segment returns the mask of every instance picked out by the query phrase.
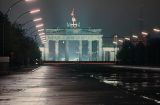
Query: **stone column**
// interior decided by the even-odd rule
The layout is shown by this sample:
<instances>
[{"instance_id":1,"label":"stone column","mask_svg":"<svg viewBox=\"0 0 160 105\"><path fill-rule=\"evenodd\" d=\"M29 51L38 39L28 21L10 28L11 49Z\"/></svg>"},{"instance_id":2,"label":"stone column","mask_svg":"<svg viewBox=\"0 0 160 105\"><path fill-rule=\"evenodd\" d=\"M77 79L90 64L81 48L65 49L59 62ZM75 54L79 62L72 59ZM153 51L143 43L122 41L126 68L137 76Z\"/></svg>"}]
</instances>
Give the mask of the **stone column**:
<instances>
[{"instance_id":1,"label":"stone column","mask_svg":"<svg viewBox=\"0 0 160 105\"><path fill-rule=\"evenodd\" d=\"M103 61L106 61L106 53L107 52L103 51Z\"/></svg>"},{"instance_id":2,"label":"stone column","mask_svg":"<svg viewBox=\"0 0 160 105\"><path fill-rule=\"evenodd\" d=\"M56 40L55 43L55 55L56 61L59 61L59 40Z\"/></svg>"},{"instance_id":3,"label":"stone column","mask_svg":"<svg viewBox=\"0 0 160 105\"><path fill-rule=\"evenodd\" d=\"M92 61L92 40L89 40L88 49L89 61Z\"/></svg>"},{"instance_id":4,"label":"stone column","mask_svg":"<svg viewBox=\"0 0 160 105\"><path fill-rule=\"evenodd\" d=\"M80 40L79 43L79 61L82 61L82 48L83 48L82 44L82 40Z\"/></svg>"},{"instance_id":5,"label":"stone column","mask_svg":"<svg viewBox=\"0 0 160 105\"><path fill-rule=\"evenodd\" d=\"M44 61L48 61L49 59L49 41L47 41L47 42L44 46Z\"/></svg>"},{"instance_id":6,"label":"stone column","mask_svg":"<svg viewBox=\"0 0 160 105\"><path fill-rule=\"evenodd\" d=\"M98 52L99 56L98 61L102 61L102 46L103 48L102 44L102 42L103 44L102 39L99 40L99 46L98 44L99 48L98 50L100 51L98 51L99 53Z\"/></svg>"},{"instance_id":7,"label":"stone column","mask_svg":"<svg viewBox=\"0 0 160 105\"><path fill-rule=\"evenodd\" d=\"M68 43L69 43L67 39L65 42L65 61L69 61L69 52Z\"/></svg>"}]
</instances>

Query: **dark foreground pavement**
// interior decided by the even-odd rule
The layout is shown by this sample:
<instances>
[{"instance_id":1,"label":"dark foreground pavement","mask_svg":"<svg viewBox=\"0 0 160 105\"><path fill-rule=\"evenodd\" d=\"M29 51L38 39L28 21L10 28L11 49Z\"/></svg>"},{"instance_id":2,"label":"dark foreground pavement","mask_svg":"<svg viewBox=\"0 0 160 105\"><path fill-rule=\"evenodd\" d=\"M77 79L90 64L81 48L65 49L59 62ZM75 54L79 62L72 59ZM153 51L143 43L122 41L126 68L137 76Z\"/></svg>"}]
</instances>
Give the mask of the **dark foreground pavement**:
<instances>
[{"instance_id":1,"label":"dark foreground pavement","mask_svg":"<svg viewBox=\"0 0 160 105\"><path fill-rule=\"evenodd\" d=\"M118 88L106 84L102 82L100 82L96 79L90 77L88 72L82 72L84 71L88 71L86 70L82 67L81 69L81 65L77 65L72 67L72 65L61 65L57 64L55 65L51 65L39 67L38 69L28 72L23 72L16 74L7 76L0 78L0 105L127 105L151 105L155 104L153 101L147 100L126 92Z\"/></svg>"}]
</instances>

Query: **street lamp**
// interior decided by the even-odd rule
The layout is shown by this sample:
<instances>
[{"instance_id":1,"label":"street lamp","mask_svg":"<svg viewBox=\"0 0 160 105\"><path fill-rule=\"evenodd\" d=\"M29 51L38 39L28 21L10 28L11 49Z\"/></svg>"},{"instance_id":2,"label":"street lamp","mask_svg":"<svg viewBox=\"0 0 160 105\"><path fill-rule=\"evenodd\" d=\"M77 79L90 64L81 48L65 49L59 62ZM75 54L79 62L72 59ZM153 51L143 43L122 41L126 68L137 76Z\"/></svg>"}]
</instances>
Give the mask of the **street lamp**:
<instances>
[{"instance_id":1,"label":"street lamp","mask_svg":"<svg viewBox=\"0 0 160 105\"><path fill-rule=\"evenodd\" d=\"M5 14L6 15L11 11L13 7L17 5L19 3L23 1L27 2L31 2L36 0L20 0L16 2L11 5L7 10Z\"/></svg>"},{"instance_id":2,"label":"street lamp","mask_svg":"<svg viewBox=\"0 0 160 105\"><path fill-rule=\"evenodd\" d=\"M115 41L113 41L113 44L115 45L119 44Z\"/></svg>"},{"instance_id":3,"label":"street lamp","mask_svg":"<svg viewBox=\"0 0 160 105\"><path fill-rule=\"evenodd\" d=\"M143 31L143 32L140 33L143 35L143 37L148 36L148 33Z\"/></svg>"},{"instance_id":4,"label":"street lamp","mask_svg":"<svg viewBox=\"0 0 160 105\"><path fill-rule=\"evenodd\" d=\"M42 40L46 40L46 38L45 33L39 33L40 39Z\"/></svg>"},{"instance_id":5,"label":"street lamp","mask_svg":"<svg viewBox=\"0 0 160 105\"><path fill-rule=\"evenodd\" d=\"M117 40L121 43L125 42L124 41L120 39L121 40Z\"/></svg>"},{"instance_id":6,"label":"street lamp","mask_svg":"<svg viewBox=\"0 0 160 105\"><path fill-rule=\"evenodd\" d=\"M4 53L5 53L5 20L3 20L3 23L2 23L3 24L3 31L2 31L2 36L3 38L2 38L2 46L4 47L2 48L2 54L4 56L5 54ZM12 10L13 7L16 6L19 3L23 1L25 1L25 2L30 2L35 0L19 0L15 2L12 5L9 6L9 8L7 10L4 15L8 15L9 12ZM5 18L4 19L5 19Z\"/></svg>"},{"instance_id":7,"label":"street lamp","mask_svg":"<svg viewBox=\"0 0 160 105\"><path fill-rule=\"evenodd\" d=\"M160 29L158 28L154 28L153 31L159 33L160 31Z\"/></svg>"},{"instance_id":8,"label":"street lamp","mask_svg":"<svg viewBox=\"0 0 160 105\"><path fill-rule=\"evenodd\" d=\"M22 24L22 26L24 26L32 22L37 22L42 20L42 18L34 18L36 19L30 20Z\"/></svg>"},{"instance_id":9,"label":"street lamp","mask_svg":"<svg viewBox=\"0 0 160 105\"><path fill-rule=\"evenodd\" d=\"M133 38L137 39L139 37L136 35L132 35Z\"/></svg>"},{"instance_id":10,"label":"street lamp","mask_svg":"<svg viewBox=\"0 0 160 105\"><path fill-rule=\"evenodd\" d=\"M39 29L38 32L43 32L45 30L43 29Z\"/></svg>"},{"instance_id":11,"label":"street lamp","mask_svg":"<svg viewBox=\"0 0 160 105\"><path fill-rule=\"evenodd\" d=\"M45 33L39 33L40 37L42 35L45 35Z\"/></svg>"},{"instance_id":12,"label":"street lamp","mask_svg":"<svg viewBox=\"0 0 160 105\"><path fill-rule=\"evenodd\" d=\"M130 38L126 37L124 39L128 41L130 41Z\"/></svg>"},{"instance_id":13,"label":"street lamp","mask_svg":"<svg viewBox=\"0 0 160 105\"><path fill-rule=\"evenodd\" d=\"M19 15L14 22L15 24L18 20L19 19L26 14L31 13L29 14L34 14L40 12L40 9L33 9L35 10L27 11Z\"/></svg>"},{"instance_id":14,"label":"street lamp","mask_svg":"<svg viewBox=\"0 0 160 105\"><path fill-rule=\"evenodd\" d=\"M36 18L32 21L37 22L42 20L42 18Z\"/></svg>"},{"instance_id":15,"label":"street lamp","mask_svg":"<svg viewBox=\"0 0 160 105\"><path fill-rule=\"evenodd\" d=\"M46 38L41 38L42 45L43 44L47 43L46 42Z\"/></svg>"},{"instance_id":16,"label":"street lamp","mask_svg":"<svg viewBox=\"0 0 160 105\"><path fill-rule=\"evenodd\" d=\"M36 28L39 28L45 26L43 24L40 24L36 25Z\"/></svg>"}]
</instances>

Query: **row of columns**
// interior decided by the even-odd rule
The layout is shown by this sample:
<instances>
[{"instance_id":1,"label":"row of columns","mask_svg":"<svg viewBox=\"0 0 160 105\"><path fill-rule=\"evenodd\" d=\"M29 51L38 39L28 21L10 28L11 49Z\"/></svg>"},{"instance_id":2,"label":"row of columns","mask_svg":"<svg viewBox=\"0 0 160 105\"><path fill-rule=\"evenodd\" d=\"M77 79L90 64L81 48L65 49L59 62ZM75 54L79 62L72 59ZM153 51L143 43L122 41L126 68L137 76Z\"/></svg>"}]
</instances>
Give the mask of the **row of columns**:
<instances>
[{"instance_id":1,"label":"row of columns","mask_svg":"<svg viewBox=\"0 0 160 105\"><path fill-rule=\"evenodd\" d=\"M97 61L102 61L102 40L98 40L98 49L97 47L98 52L97 59L98 57ZM55 55L56 61L59 61L59 40L55 40ZM69 44L68 46L69 42L67 39L65 42L65 61L69 61L69 46L68 48ZM92 52L93 54L92 49L92 40L89 40L88 43L88 49L89 61L92 61ZM82 40L79 40L79 61L82 61L82 51L83 45L82 44Z\"/></svg>"}]
</instances>

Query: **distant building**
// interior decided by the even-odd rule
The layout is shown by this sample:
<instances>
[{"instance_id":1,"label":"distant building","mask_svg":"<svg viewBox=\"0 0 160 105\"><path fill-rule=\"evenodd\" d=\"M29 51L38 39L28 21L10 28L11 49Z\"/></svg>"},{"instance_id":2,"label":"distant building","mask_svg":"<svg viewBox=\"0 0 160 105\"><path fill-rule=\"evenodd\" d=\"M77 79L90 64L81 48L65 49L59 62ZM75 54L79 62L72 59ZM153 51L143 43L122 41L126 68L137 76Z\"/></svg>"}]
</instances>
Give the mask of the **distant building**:
<instances>
[{"instance_id":1,"label":"distant building","mask_svg":"<svg viewBox=\"0 0 160 105\"><path fill-rule=\"evenodd\" d=\"M71 23L67 23L67 28L65 29L59 29L61 28L53 29L45 29L47 42L45 45L45 54L44 59L47 61L101 61L103 60L102 55L103 49L102 42L103 44L102 37L103 37L102 33L102 29L100 29L80 28L80 23L78 23L75 16L74 9L72 10L71 16L72 20Z\"/></svg>"}]
</instances>

